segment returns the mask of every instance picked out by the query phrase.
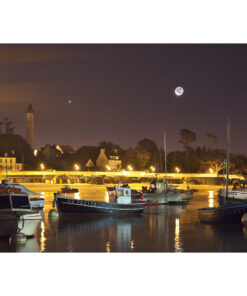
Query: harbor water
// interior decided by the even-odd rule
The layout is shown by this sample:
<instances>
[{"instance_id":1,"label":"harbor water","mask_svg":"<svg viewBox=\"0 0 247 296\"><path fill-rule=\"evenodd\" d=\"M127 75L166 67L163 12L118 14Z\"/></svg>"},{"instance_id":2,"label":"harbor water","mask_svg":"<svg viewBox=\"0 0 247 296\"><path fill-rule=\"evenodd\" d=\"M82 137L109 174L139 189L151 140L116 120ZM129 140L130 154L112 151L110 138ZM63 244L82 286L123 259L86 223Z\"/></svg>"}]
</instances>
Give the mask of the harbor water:
<instances>
[{"instance_id":1,"label":"harbor water","mask_svg":"<svg viewBox=\"0 0 247 296\"><path fill-rule=\"evenodd\" d=\"M39 188L33 185L30 189L36 191L43 191L45 195L46 201L44 210L42 214L42 219L37 226L34 237L28 239L26 243L18 245L11 243L8 238L0 238L0 252L247 252L247 227L240 224L218 225L203 224L199 222L197 214L197 209L203 207L210 207L218 205L217 196L217 190L210 190L210 188L201 188L198 192L194 193L193 199L185 206L168 205L156 206L146 206L143 216L131 216L127 217L111 216L77 217L69 216L65 217L53 218L49 217L49 212L53 207L53 192L54 188L50 188L49 185L44 185ZM105 186L88 185L79 187L80 192L73 194L74 198L85 198L93 200L105 200L106 193Z\"/></svg>"}]
</instances>

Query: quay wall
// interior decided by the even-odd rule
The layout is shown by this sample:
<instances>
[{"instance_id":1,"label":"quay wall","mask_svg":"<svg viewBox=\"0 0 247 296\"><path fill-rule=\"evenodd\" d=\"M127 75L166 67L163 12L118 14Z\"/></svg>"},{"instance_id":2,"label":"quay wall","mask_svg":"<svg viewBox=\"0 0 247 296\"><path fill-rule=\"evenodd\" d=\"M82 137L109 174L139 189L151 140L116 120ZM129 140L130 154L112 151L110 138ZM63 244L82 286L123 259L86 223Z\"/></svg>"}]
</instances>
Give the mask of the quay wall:
<instances>
[{"instance_id":1,"label":"quay wall","mask_svg":"<svg viewBox=\"0 0 247 296\"><path fill-rule=\"evenodd\" d=\"M170 184L183 184L206 185L220 185L224 183L224 179L222 175L218 175L213 173L200 173L194 174L186 173L154 173L142 171L122 171L118 172L80 171L63 171L48 170L44 171L7 171L7 177L14 182L21 183L35 183L58 184L80 184L84 183L91 184L104 184L117 183L120 181L123 183L144 183L156 178L161 179L167 179ZM243 179L242 175L229 175L230 183L234 180ZM6 171L0 171L0 180L6 179Z\"/></svg>"}]
</instances>

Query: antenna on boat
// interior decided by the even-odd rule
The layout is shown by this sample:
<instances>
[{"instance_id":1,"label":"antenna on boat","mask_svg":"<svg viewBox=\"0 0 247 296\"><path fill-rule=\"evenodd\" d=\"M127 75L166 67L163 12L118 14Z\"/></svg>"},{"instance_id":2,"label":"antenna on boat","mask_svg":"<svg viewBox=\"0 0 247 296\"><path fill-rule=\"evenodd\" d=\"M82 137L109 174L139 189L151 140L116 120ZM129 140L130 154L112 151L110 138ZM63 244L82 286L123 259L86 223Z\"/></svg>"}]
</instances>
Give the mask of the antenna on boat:
<instances>
[{"instance_id":1,"label":"antenna on boat","mask_svg":"<svg viewBox=\"0 0 247 296\"><path fill-rule=\"evenodd\" d=\"M226 168L226 198L228 197L228 193L229 177L229 169L230 153L230 116L227 116L227 147Z\"/></svg>"}]
</instances>

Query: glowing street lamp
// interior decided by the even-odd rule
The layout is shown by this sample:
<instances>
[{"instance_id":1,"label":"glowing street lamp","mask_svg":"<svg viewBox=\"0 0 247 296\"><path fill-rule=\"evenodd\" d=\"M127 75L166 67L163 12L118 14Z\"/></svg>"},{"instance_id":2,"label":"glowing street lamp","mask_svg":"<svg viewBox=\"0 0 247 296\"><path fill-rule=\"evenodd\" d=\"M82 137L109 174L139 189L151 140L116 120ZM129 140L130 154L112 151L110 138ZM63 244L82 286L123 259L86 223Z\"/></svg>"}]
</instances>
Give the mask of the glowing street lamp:
<instances>
[{"instance_id":1,"label":"glowing street lamp","mask_svg":"<svg viewBox=\"0 0 247 296\"><path fill-rule=\"evenodd\" d=\"M107 171L111 171L111 167L108 165L106 165L106 169Z\"/></svg>"},{"instance_id":2,"label":"glowing street lamp","mask_svg":"<svg viewBox=\"0 0 247 296\"><path fill-rule=\"evenodd\" d=\"M127 168L129 171L133 171L133 167L130 165L128 165Z\"/></svg>"},{"instance_id":3,"label":"glowing street lamp","mask_svg":"<svg viewBox=\"0 0 247 296\"><path fill-rule=\"evenodd\" d=\"M214 173L213 169L211 168L209 168L209 173Z\"/></svg>"},{"instance_id":4,"label":"glowing street lamp","mask_svg":"<svg viewBox=\"0 0 247 296\"><path fill-rule=\"evenodd\" d=\"M150 169L152 172L155 172L155 167L153 166L151 166Z\"/></svg>"},{"instance_id":5,"label":"glowing street lamp","mask_svg":"<svg viewBox=\"0 0 247 296\"><path fill-rule=\"evenodd\" d=\"M180 168L176 167L175 168L176 173L179 173L180 172Z\"/></svg>"},{"instance_id":6,"label":"glowing street lamp","mask_svg":"<svg viewBox=\"0 0 247 296\"><path fill-rule=\"evenodd\" d=\"M75 170L77 170L77 172L80 168L81 167L77 164L74 165Z\"/></svg>"}]
</instances>

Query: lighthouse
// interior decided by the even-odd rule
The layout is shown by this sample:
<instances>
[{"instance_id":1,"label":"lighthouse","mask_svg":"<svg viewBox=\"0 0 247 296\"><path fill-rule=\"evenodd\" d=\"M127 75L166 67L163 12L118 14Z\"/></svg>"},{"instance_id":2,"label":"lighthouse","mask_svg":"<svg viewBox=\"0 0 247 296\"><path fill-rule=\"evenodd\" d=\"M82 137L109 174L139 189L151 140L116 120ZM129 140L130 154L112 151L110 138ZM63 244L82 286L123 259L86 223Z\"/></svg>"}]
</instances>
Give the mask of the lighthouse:
<instances>
[{"instance_id":1,"label":"lighthouse","mask_svg":"<svg viewBox=\"0 0 247 296\"><path fill-rule=\"evenodd\" d=\"M27 142L30 146L33 151L34 148L34 114L32 106L32 104L29 104L26 113L26 140Z\"/></svg>"}]
</instances>

